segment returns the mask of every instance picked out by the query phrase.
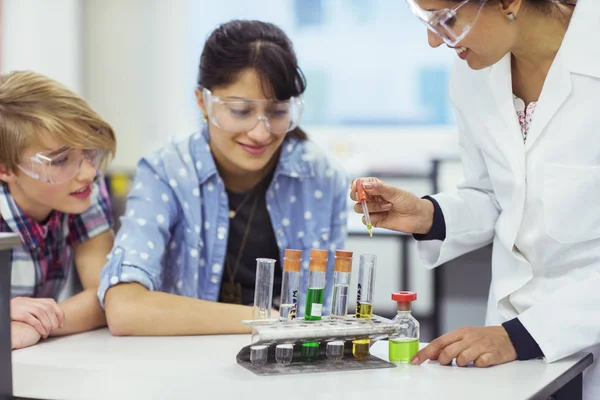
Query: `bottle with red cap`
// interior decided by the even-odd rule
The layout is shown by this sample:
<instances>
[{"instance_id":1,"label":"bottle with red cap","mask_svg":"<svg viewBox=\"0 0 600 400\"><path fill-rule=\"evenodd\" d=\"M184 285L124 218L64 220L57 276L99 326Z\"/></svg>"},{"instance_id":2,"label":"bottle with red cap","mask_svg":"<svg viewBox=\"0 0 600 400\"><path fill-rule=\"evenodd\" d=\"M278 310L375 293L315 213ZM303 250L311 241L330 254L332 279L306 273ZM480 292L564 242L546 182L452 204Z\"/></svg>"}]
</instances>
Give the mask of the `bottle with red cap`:
<instances>
[{"instance_id":1,"label":"bottle with red cap","mask_svg":"<svg viewBox=\"0 0 600 400\"><path fill-rule=\"evenodd\" d=\"M411 314L411 303L417 299L417 294L413 292L402 291L402 292L392 294L392 300L397 301L397 315L393 320L400 328L398 332L389 338L389 361L398 364L410 363L412 359L419 349L420 328L419 323Z\"/></svg>"}]
</instances>

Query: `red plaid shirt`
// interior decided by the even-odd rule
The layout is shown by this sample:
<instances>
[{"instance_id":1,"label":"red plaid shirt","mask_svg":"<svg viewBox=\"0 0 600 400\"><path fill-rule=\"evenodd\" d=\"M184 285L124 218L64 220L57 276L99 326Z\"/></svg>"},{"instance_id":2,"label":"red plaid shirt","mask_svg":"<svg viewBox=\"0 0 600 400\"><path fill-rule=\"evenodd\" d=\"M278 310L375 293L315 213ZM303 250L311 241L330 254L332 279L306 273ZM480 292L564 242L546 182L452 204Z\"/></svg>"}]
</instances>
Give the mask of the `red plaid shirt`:
<instances>
[{"instance_id":1,"label":"red plaid shirt","mask_svg":"<svg viewBox=\"0 0 600 400\"><path fill-rule=\"evenodd\" d=\"M41 297L58 299L63 289L73 265L73 247L113 228L113 221L109 197L104 179L100 177L92 186L92 201L90 207L81 214L69 214L53 211L46 222L42 225L23 213L12 197L5 183L0 184L0 231L18 233L24 246L12 250L11 260L12 264L11 296Z\"/></svg>"}]
</instances>

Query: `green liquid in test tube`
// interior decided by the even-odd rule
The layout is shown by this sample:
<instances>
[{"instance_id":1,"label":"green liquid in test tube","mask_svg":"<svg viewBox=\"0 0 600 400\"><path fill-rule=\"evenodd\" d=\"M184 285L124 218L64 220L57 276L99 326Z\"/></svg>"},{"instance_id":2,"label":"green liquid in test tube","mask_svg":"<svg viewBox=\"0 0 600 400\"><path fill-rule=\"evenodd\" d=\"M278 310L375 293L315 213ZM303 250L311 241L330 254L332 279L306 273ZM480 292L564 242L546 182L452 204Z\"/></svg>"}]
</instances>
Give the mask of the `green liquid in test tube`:
<instances>
[{"instance_id":1,"label":"green liquid in test tube","mask_svg":"<svg viewBox=\"0 0 600 400\"><path fill-rule=\"evenodd\" d=\"M325 250L312 249L311 254L309 272L309 279L306 297L305 314L304 319L310 321L322 320L322 316L324 295L325 280L328 256L328 252ZM319 350L319 342L308 342L302 344L301 355L305 361L313 361L318 358Z\"/></svg>"}]
</instances>

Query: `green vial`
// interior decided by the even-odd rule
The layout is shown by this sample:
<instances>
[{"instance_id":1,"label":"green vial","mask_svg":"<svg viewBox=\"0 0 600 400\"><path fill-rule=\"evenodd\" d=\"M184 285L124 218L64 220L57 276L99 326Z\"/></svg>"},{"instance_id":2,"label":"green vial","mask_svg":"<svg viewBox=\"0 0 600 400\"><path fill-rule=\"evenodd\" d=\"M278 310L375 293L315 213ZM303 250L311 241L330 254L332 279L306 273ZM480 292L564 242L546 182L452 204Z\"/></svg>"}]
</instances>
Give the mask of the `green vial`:
<instances>
[{"instance_id":1,"label":"green vial","mask_svg":"<svg viewBox=\"0 0 600 400\"><path fill-rule=\"evenodd\" d=\"M411 314L411 303L416 300L417 296L416 292L401 292L392 294L392 300L396 301L398 306L397 316L392 320L400 327L397 333L389 337L389 362L397 364L410 363L419 349L419 345L420 327L418 322Z\"/></svg>"},{"instance_id":2,"label":"green vial","mask_svg":"<svg viewBox=\"0 0 600 400\"><path fill-rule=\"evenodd\" d=\"M312 249L310 261L308 289L307 288L305 311L304 319L308 321L314 321L322 319L325 280L328 256L328 252L325 250ZM308 342L302 344L301 353L302 359L306 361L313 361L318 358L319 350L319 342Z\"/></svg>"}]
</instances>

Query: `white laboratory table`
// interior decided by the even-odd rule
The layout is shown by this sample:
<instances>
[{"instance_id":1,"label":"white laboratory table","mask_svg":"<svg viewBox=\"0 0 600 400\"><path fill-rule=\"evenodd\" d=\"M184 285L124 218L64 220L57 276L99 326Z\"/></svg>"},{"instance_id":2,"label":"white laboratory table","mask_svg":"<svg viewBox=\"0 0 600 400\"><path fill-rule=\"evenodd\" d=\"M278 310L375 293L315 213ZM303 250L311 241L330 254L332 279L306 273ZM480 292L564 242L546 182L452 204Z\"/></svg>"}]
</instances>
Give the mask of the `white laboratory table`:
<instances>
[{"instance_id":1,"label":"white laboratory table","mask_svg":"<svg viewBox=\"0 0 600 400\"><path fill-rule=\"evenodd\" d=\"M177 337L112 337L106 328L69 337L50 339L33 347L13 352L13 371L14 395L47 399L190 399L194 398L259 400L272 399L374 399L389 396L406 399L512 399L545 399L558 388L579 374L593 362L590 354L578 354L552 364L546 364L540 360L511 363L487 369L442 366L435 362L428 362L420 366L404 366L386 369L259 377L240 366L235 362L238 351L249 342L249 335ZM372 353L387 360L387 341L373 344Z\"/></svg>"}]
</instances>

